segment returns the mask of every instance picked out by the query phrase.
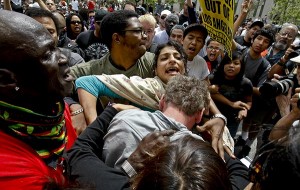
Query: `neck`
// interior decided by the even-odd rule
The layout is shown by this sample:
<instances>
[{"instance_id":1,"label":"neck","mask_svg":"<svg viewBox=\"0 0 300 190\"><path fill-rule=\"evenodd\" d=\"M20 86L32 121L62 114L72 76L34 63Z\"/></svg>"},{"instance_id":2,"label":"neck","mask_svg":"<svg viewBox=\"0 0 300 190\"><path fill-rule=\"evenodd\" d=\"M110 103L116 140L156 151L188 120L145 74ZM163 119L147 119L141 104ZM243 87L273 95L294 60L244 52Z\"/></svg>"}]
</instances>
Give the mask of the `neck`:
<instances>
[{"instance_id":1,"label":"neck","mask_svg":"<svg viewBox=\"0 0 300 190\"><path fill-rule=\"evenodd\" d=\"M275 47L276 46L271 46L274 48L272 48L273 52L273 56L274 55L280 52L281 50Z\"/></svg>"},{"instance_id":2,"label":"neck","mask_svg":"<svg viewBox=\"0 0 300 190\"><path fill-rule=\"evenodd\" d=\"M252 59L257 59L261 57L261 54L259 53L254 52L251 46L249 53L249 55L250 55Z\"/></svg>"},{"instance_id":3,"label":"neck","mask_svg":"<svg viewBox=\"0 0 300 190\"><path fill-rule=\"evenodd\" d=\"M244 41L249 42L250 42L251 38L246 38L248 37L244 36Z\"/></svg>"},{"instance_id":4,"label":"neck","mask_svg":"<svg viewBox=\"0 0 300 190\"><path fill-rule=\"evenodd\" d=\"M164 115L173 119L178 122L183 124L184 125L190 130L191 130L195 123L193 116L189 116L187 115L176 107L176 106L168 104L168 106L162 111Z\"/></svg>"},{"instance_id":5,"label":"neck","mask_svg":"<svg viewBox=\"0 0 300 190\"><path fill-rule=\"evenodd\" d=\"M99 36L100 33L96 30L94 30L94 36L98 38L100 38L100 34Z\"/></svg>"},{"instance_id":6,"label":"neck","mask_svg":"<svg viewBox=\"0 0 300 190\"><path fill-rule=\"evenodd\" d=\"M110 56L111 60L113 65L123 70L127 70L131 68L134 64L135 65L138 59L134 59L127 54L121 51L115 50L117 51L111 51Z\"/></svg>"}]
</instances>

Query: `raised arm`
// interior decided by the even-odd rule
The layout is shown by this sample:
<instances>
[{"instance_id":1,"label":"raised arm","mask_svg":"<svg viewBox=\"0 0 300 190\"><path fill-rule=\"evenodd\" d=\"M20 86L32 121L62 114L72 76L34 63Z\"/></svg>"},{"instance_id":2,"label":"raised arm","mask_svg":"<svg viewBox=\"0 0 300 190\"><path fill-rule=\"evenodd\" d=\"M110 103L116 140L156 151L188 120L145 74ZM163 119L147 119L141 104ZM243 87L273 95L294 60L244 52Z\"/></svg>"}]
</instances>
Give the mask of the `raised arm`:
<instances>
[{"instance_id":1,"label":"raised arm","mask_svg":"<svg viewBox=\"0 0 300 190\"><path fill-rule=\"evenodd\" d=\"M39 5L41 9L42 7L42 9L50 11L46 5L43 0L36 0L36 1Z\"/></svg>"},{"instance_id":2,"label":"raised arm","mask_svg":"<svg viewBox=\"0 0 300 190\"><path fill-rule=\"evenodd\" d=\"M4 0L3 4L4 2L4 10L12 11L11 3L10 0Z\"/></svg>"},{"instance_id":3,"label":"raised arm","mask_svg":"<svg viewBox=\"0 0 300 190\"><path fill-rule=\"evenodd\" d=\"M241 13L239 15L237 19L234 23L233 33L234 35L237 31L239 27L246 18L248 14L249 10L252 6L253 2L252 0L244 0L241 6Z\"/></svg>"}]
</instances>

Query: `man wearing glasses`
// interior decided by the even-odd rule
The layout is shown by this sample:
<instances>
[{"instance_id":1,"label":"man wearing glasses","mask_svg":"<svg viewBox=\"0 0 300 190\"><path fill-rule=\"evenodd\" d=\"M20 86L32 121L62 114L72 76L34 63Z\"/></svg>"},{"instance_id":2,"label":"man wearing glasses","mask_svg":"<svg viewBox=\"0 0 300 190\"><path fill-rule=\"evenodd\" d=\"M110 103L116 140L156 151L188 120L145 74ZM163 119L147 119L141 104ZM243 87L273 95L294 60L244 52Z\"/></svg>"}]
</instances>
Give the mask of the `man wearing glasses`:
<instances>
[{"instance_id":1,"label":"man wearing glasses","mask_svg":"<svg viewBox=\"0 0 300 190\"><path fill-rule=\"evenodd\" d=\"M287 23L283 25L281 29L276 35L276 40L274 44L268 49L268 52L266 56L264 57L271 63L269 64L273 65L279 61L284 56L286 51L291 45L295 39L298 32L298 29L296 25L289 23ZM284 64L284 63L289 60L281 60L281 63ZM283 58L287 59L287 55Z\"/></svg>"},{"instance_id":2,"label":"man wearing glasses","mask_svg":"<svg viewBox=\"0 0 300 190\"><path fill-rule=\"evenodd\" d=\"M91 61L71 67L71 75L76 78L83 76L91 75L112 74L123 74L128 77L136 75L142 77L142 78L153 77L154 54L146 51L146 47L147 33L143 30L143 26L138 19L138 14L132 11L126 10L121 10L110 13L102 19L100 30L103 42L108 48L109 52L100 59L91 60ZM79 117L83 115L82 113L72 117L72 119L78 119L73 117ZM106 105L107 102L102 101L102 105ZM86 126L82 126L84 131Z\"/></svg>"},{"instance_id":3,"label":"man wearing glasses","mask_svg":"<svg viewBox=\"0 0 300 190\"><path fill-rule=\"evenodd\" d=\"M85 55L85 61L89 61L95 59L99 59L105 55L108 51L107 47L103 42L100 31L100 26L102 19L109 13L105 10L101 9L96 11L94 19L95 19L95 24L94 22L95 29L93 30L89 30L85 32L80 33L76 40L76 42L80 48L84 51Z\"/></svg>"}]
</instances>

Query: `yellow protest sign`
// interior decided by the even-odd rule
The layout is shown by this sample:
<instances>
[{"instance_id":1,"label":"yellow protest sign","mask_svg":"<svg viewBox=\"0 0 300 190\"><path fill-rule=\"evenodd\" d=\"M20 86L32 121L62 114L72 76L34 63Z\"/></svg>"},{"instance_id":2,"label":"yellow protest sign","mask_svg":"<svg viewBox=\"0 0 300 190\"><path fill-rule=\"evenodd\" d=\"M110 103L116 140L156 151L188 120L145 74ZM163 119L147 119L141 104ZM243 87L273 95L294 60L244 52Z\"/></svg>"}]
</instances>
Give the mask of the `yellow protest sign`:
<instances>
[{"instance_id":1,"label":"yellow protest sign","mask_svg":"<svg viewBox=\"0 0 300 190\"><path fill-rule=\"evenodd\" d=\"M231 52L233 33L233 28L234 6L234 0L199 0L201 6L202 14L202 19L204 24L208 31L210 37L215 40L221 43L225 46L225 49L228 53L229 57L232 57L232 50Z\"/></svg>"}]
</instances>

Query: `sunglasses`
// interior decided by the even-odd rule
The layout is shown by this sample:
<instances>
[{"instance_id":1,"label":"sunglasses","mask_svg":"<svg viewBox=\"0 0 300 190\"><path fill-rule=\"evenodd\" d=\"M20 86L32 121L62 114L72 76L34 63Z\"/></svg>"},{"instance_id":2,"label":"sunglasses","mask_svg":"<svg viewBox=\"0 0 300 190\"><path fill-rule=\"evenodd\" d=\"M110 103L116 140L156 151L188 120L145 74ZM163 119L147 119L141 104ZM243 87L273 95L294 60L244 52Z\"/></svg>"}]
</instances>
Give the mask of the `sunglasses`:
<instances>
[{"instance_id":1,"label":"sunglasses","mask_svg":"<svg viewBox=\"0 0 300 190\"><path fill-rule=\"evenodd\" d=\"M53 5L55 4L51 3L46 3L46 5L54 6Z\"/></svg>"},{"instance_id":2,"label":"sunglasses","mask_svg":"<svg viewBox=\"0 0 300 190\"><path fill-rule=\"evenodd\" d=\"M81 24L81 21L71 21L70 23L75 25L76 24Z\"/></svg>"}]
</instances>

